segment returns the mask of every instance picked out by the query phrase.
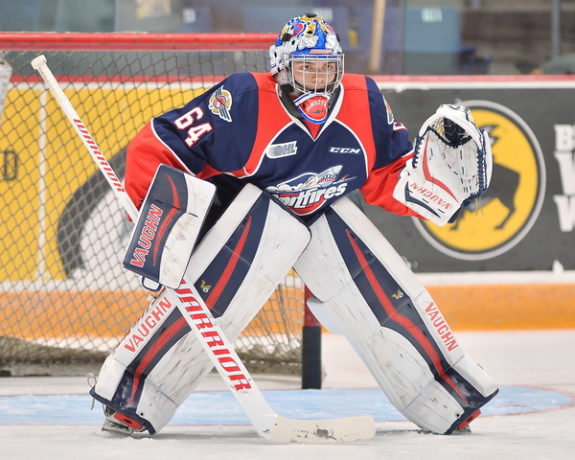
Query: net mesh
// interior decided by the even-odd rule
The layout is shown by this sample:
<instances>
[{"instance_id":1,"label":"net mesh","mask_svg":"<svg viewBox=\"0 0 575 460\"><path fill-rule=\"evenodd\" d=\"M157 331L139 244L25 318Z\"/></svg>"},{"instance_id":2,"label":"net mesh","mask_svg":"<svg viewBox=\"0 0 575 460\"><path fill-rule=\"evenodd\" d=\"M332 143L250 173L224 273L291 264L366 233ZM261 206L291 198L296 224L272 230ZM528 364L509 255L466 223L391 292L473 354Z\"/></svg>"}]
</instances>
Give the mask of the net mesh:
<instances>
[{"instance_id":1,"label":"net mesh","mask_svg":"<svg viewBox=\"0 0 575 460\"><path fill-rule=\"evenodd\" d=\"M0 226L0 375L73 373L86 367L96 368L147 306L147 292L142 289L136 276L123 270L120 262L132 227L112 192L59 108L29 64L34 57L44 54L53 73L117 174L123 177L127 144L148 119L185 103L230 73L267 70L267 53L264 49L243 49L240 36L233 50L174 50L165 36L153 46L165 45L165 50L107 50L105 41L87 49L65 50L57 39L35 50L0 47ZM303 288L298 277L291 272L235 344L250 370L299 373L300 367L301 332L303 317Z\"/></svg>"}]
</instances>

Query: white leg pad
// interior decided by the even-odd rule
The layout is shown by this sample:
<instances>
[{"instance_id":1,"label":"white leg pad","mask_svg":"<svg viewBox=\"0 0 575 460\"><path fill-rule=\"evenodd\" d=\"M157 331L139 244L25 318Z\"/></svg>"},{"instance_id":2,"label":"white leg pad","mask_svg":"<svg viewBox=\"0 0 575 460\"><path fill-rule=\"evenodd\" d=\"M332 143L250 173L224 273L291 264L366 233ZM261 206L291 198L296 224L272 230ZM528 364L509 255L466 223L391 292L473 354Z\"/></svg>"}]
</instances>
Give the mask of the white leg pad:
<instances>
[{"instance_id":1,"label":"white leg pad","mask_svg":"<svg viewBox=\"0 0 575 460\"><path fill-rule=\"evenodd\" d=\"M184 280L195 285L216 318L219 325L230 340L235 340L270 296L309 242L310 234L306 226L254 186L247 185L193 252ZM104 363L91 394L98 400L144 425L152 434L164 427L201 378L212 369L211 362L178 310L163 293L155 299ZM230 273L225 268L234 255L238 263Z\"/></svg>"},{"instance_id":2,"label":"white leg pad","mask_svg":"<svg viewBox=\"0 0 575 460\"><path fill-rule=\"evenodd\" d=\"M465 424L497 392L497 388L481 367L465 355L444 318L431 297L384 237L350 200L344 198L339 200L311 226L312 240L295 265L295 269L315 296L307 302L318 320L346 336L356 351L366 364L392 403L409 419L423 428L438 433L448 433Z\"/></svg>"}]
</instances>

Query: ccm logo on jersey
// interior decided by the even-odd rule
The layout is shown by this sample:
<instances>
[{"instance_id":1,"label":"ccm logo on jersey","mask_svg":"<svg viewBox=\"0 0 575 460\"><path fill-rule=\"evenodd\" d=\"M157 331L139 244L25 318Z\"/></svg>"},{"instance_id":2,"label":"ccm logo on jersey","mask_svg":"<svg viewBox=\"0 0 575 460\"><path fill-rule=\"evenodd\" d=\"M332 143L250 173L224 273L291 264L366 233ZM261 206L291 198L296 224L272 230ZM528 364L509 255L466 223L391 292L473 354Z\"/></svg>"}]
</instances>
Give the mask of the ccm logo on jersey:
<instances>
[{"instance_id":1,"label":"ccm logo on jersey","mask_svg":"<svg viewBox=\"0 0 575 460\"><path fill-rule=\"evenodd\" d=\"M330 147L329 152L331 153L352 154L359 154L361 153L361 149L359 148L339 147Z\"/></svg>"},{"instance_id":2,"label":"ccm logo on jersey","mask_svg":"<svg viewBox=\"0 0 575 460\"><path fill-rule=\"evenodd\" d=\"M146 217L144 226L139 236L137 245L132 255L130 262L131 265L138 267L143 267L155 237L163 210L153 204L152 204Z\"/></svg>"}]
</instances>

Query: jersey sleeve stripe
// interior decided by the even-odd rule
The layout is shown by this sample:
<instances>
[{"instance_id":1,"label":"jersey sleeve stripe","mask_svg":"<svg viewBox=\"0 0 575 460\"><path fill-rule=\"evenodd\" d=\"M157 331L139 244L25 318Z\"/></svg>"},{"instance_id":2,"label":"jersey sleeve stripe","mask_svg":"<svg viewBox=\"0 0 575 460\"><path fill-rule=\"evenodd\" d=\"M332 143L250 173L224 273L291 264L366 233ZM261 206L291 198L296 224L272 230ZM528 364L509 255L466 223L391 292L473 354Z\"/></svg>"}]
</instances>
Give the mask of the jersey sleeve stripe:
<instances>
[{"instance_id":1,"label":"jersey sleeve stripe","mask_svg":"<svg viewBox=\"0 0 575 460\"><path fill-rule=\"evenodd\" d=\"M126 163L125 188L131 199L139 209L145 197L154 175L157 169L160 164L165 164L189 173L192 173L183 163L172 150L163 143L156 134L153 129L152 122L148 122L128 146Z\"/></svg>"},{"instance_id":2,"label":"jersey sleeve stripe","mask_svg":"<svg viewBox=\"0 0 575 460\"><path fill-rule=\"evenodd\" d=\"M371 171L375 163L376 151L371 123L366 123L366 118L371 117L369 101L367 94L367 85L365 76L348 74L344 76L343 82L345 86L348 97L345 97L337 118L344 124L350 128L352 132L357 133L357 137L363 140L363 146L366 153L367 171ZM354 92L358 92L362 97L351 96Z\"/></svg>"}]
</instances>

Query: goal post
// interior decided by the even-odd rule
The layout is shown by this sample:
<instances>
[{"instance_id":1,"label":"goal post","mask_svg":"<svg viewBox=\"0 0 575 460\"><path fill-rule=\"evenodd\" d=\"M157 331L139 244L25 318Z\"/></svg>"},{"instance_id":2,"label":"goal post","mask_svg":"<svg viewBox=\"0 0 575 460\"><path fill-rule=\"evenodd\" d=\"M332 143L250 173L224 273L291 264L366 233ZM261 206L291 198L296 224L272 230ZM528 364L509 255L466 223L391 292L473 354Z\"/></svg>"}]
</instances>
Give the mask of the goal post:
<instances>
[{"instance_id":1,"label":"goal post","mask_svg":"<svg viewBox=\"0 0 575 460\"><path fill-rule=\"evenodd\" d=\"M2 202L0 227L0 373L15 375L53 372L70 364L90 366L100 362L115 346L146 307L147 295L136 276L122 269L121 259L131 226L100 173L83 152L82 146L30 64L34 57L43 54L67 95L118 175L124 175L126 146L139 129L152 117L185 104L233 72L268 72L268 47L275 39L275 34L155 34L133 33L90 34L76 33L0 33L0 195ZM301 374L302 330L304 323L304 285L294 272L288 274L261 311L236 342L237 351L253 372Z\"/></svg>"}]
</instances>

